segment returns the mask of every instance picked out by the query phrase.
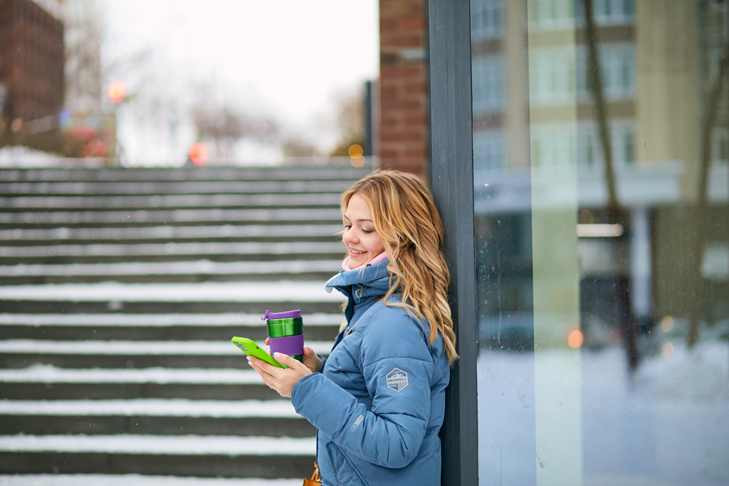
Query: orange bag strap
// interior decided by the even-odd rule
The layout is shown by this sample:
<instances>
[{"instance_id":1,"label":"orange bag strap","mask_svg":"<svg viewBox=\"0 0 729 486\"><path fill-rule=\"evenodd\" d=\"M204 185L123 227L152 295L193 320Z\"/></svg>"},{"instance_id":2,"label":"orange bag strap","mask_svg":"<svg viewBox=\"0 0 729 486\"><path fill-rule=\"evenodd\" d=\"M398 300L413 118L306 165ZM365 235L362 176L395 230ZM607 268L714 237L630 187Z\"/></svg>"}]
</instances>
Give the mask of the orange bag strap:
<instances>
[{"instance_id":1,"label":"orange bag strap","mask_svg":"<svg viewBox=\"0 0 729 486\"><path fill-rule=\"evenodd\" d=\"M303 486L321 486L321 481L319 469L317 462L315 460L313 468L313 471L310 478L303 481Z\"/></svg>"}]
</instances>

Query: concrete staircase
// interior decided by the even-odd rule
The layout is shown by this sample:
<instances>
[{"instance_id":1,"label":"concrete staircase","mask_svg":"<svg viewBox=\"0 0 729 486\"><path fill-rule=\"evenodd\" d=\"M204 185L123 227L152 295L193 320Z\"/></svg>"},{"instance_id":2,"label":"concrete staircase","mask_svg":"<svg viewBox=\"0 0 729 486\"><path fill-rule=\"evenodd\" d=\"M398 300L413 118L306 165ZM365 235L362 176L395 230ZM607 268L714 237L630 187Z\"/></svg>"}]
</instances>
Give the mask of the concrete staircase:
<instances>
[{"instance_id":1,"label":"concrete staircase","mask_svg":"<svg viewBox=\"0 0 729 486\"><path fill-rule=\"evenodd\" d=\"M155 484L154 477L237 477L235 485L301 478L309 472L315 449L314 430L286 401L261 384L229 340L235 334L263 340L266 330L259 316L266 310L303 309L306 343L325 355L340 323L339 296L323 292L323 282L338 270L342 251L336 232L340 229L338 194L366 172L345 168L212 168L192 169L1 169L0 177L0 475L18 475L11 484L46 484L16 481L53 474L75 485L90 477L98 485L133 474L131 484Z\"/></svg>"}]
</instances>

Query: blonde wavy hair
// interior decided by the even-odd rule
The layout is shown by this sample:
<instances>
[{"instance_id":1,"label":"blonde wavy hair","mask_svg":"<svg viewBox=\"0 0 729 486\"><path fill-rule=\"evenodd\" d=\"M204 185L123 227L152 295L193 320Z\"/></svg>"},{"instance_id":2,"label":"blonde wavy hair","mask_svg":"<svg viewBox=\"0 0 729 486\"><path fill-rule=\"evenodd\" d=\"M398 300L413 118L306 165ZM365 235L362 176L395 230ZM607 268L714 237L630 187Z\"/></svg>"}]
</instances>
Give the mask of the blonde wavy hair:
<instances>
[{"instance_id":1,"label":"blonde wavy hair","mask_svg":"<svg viewBox=\"0 0 729 486\"><path fill-rule=\"evenodd\" d=\"M429 342L433 344L439 331L443 338L449 364L453 364L458 358L453 320L447 298L450 274L442 253L443 235L443 223L429 190L417 176L396 170L378 170L357 181L341 195L341 208L344 213L352 196L358 194L366 200L372 213L375 230L382 240L388 256L389 288L383 299L386 305L405 308L417 317L426 319L430 326ZM401 292L400 303L388 302L389 297L396 292Z\"/></svg>"}]
</instances>

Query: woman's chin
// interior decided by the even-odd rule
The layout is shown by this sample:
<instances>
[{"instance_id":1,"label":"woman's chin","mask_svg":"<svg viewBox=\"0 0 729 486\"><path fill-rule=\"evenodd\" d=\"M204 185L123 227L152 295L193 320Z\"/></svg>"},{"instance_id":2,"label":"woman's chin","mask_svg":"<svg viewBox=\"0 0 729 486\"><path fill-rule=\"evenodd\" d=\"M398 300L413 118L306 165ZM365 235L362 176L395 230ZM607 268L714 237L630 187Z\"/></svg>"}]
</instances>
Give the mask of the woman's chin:
<instances>
[{"instance_id":1,"label":"woman's chin","mask_svg":"<svg viewBox=\"0 0 729 486\"><path fill-rule=\"evenodd\" d=\"M370 259L363 255L356 256L350 255L349 260L350 267L354 269L355 268L359 267L367 263Z\"/></svg>"}]
</instances>

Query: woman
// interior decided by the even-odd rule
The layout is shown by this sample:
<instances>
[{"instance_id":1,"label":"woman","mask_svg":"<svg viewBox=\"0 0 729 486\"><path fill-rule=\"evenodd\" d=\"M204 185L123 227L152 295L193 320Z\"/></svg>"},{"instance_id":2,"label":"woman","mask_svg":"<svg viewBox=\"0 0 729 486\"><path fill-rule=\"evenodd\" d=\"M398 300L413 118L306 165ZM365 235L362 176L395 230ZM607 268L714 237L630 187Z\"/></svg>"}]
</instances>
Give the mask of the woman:
<instances>
[{"instance_id":1,"label":"woman","mask_svg":"<svg viewBox=\"0 0 729 486\"><path fill-rule=\"evenodd\" d=\"M348 297L345 312L347 326L339 334L328 358L323 364L310 348L305 348L304 364L278 352L273 357L290 367L280 370L252 357L249 362L266 384L284 397L291 397L295 410L317 428L317 459L324 485L440 485L441 447L438 433L444 418L445 390L449 382L449 367L457 358L453 325L447 299L449 273L441 251L443 236L442 222L428 190L416 176L396 171L384 170L365 176L342 194L341 203L343 222L342 241L347 251L342 271L326 282L326 290L336 289Z\"/></svg>"}]
</instances>

